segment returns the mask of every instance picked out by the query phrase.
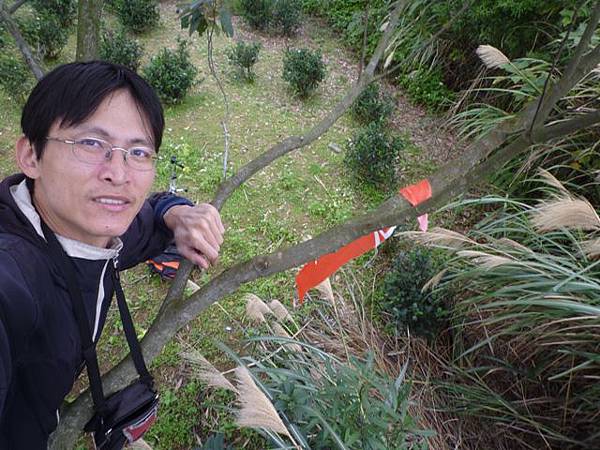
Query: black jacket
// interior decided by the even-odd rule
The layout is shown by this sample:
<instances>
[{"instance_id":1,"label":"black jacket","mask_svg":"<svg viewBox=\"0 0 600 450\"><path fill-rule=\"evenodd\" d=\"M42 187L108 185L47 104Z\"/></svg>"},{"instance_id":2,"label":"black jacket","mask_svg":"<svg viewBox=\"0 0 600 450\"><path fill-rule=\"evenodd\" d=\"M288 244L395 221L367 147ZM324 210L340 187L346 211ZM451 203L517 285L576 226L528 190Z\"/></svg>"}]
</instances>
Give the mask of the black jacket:
<instances>
[{"instance_id":1,"label":"black jacket","mask_svg":"<svg viewBox=\"0 0 600 450\"><path fill-rule=\"evenodd\" d=\"M0 450L29 450L46 449L49 435L56 427L59 419L58 409L71 388L83 364L80 337L64 279L47 253L45 242L29 219L16 204L9 188L25 180L23 175L14 175L0 183ZM107 265L116 262L119 270L126 269L160 253L173 238L161 219L168 208L177 204L191 204L187 200L168 194L156 194L146 202L130 227L122 237L122 249L93 252L94 248L83 244L72 251L65 248L75 264L91 329L96 341L100 335L113 292L112 280Z\"/></svg>"}]
</instances>

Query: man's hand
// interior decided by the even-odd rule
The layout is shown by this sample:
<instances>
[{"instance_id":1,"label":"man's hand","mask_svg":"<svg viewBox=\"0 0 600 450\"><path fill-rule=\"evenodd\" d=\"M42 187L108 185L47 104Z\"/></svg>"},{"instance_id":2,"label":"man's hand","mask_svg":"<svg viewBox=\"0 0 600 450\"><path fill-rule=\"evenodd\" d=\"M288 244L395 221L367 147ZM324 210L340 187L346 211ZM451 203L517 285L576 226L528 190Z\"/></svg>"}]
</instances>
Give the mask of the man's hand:
<instances>
[{"instance_id":1,"label":"man's hand","mask_svg":"<svg viewBox=\"0 0 600 450\"><path fill-rule=\"evenodd\" d=\"M217 262L220 246L223 241L224 228L222 224L219 212L211 205L206 203L193 206L178 205L170 208L163 217L164 221L168 228L172 230L177 248L182 256L205 269Z\"/></svg>"}]
</instances>

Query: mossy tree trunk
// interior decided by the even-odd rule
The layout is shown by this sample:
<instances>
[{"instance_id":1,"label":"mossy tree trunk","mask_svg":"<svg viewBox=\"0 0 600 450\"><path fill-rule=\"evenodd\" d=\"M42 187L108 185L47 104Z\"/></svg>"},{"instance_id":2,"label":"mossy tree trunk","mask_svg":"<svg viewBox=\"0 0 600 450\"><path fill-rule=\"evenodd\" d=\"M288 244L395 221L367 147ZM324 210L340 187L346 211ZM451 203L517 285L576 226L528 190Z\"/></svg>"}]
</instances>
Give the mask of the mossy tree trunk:
<instances>
[{"instance_id":1,"label":"mossy tree trunk","mask_svg":"<svg viewBox=\"0 0 600 450\"><path fill-rule=\"evenodd\" d=\"M76 56L76 61L87 61L97 59L99 50L101 15L102 15L103 0L79 0L78 5L77 45Z\"/></svg>"}]
</instances>

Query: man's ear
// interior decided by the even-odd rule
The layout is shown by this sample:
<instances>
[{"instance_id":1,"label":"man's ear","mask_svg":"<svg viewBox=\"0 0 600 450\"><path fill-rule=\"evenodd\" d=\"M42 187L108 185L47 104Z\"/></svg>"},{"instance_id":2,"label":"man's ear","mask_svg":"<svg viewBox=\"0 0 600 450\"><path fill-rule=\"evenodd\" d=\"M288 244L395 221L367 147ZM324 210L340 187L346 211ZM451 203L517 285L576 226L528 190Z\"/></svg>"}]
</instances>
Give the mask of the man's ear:
<instances>
[{"instance_id":1,"label":"man's ear","mask_svg":"<svg viewBox=\"0 0 600 450\"><path fill-rule=\"evenodd\" d=\"M38 178L40 173L39 168L40 160L38 159L32 144L24 135L16 142L16 160L19 167L26 176L32 179Z\"/></svg>"}]
</instances>

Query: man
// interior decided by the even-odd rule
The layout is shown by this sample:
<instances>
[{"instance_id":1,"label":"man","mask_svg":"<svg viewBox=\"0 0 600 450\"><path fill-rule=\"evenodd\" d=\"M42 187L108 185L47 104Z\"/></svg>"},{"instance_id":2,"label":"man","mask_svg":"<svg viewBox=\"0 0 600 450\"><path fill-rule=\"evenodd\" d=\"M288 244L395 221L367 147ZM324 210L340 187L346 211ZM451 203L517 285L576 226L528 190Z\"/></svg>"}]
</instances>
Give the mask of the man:
<instances>
[{"instance_id":1,"label":"man","mask_svg":"<svg viewBox=\"0 0 600 450\"><path fill-rule=\"evenodd\" d=\"M23 110L21 124L24 135L16 142L16 159L22 174L7 177L0 185L0 449L36 450L46 448L49 434L58 426L58 410L82 368L81 340L64 277L48 253L41 222L46 223L74 263L93 340L97 342L102 330L113 291L112 264L119 270L127 269L159 253L174 239L181 254L204 268L216 261L224 230L217 210L208 204L193 206L188 200L169 194L156 194L146 199L155 177L155 163L162 137L164 122L162 107L151 87L135 73L123 67L102 62L64 64L47 74L33 90Z\"/></svg>"}]
</instances>

